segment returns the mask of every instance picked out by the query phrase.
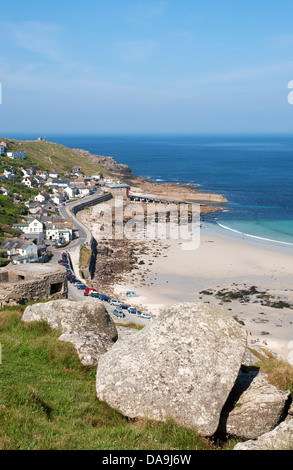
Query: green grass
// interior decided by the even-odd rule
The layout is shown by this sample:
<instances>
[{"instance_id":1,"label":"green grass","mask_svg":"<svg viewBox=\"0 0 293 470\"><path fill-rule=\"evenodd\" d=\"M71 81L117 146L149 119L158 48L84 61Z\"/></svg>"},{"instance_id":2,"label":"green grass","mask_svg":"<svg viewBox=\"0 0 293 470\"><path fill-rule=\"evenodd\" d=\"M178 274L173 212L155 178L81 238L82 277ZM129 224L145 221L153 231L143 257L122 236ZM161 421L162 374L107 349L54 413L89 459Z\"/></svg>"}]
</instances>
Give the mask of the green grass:
<instances>
[{"instance_id":1,"label":"green grass","mask_svg":"<svg viewBox=\"0 0 293 470\"><path fill-rule=\"evenodd\" d=\"M254 365L259 368L260 372L268 374L268 379L269 383L273 385L279 389L285 391L289 390L293 399L293 366L287 362L283 360L279 360L275 358L264 349L264 353L269 357L262 356L258 351L252 350L253 354L259 358L259 362Z\"/></svg>"},{"instance_id":2,"label":"green grass","mask_svg":"<svg viewBox=\"0 0 293 470\"><path fill-rule=\"evenodd\" d=\"M59 332L51 329L45 322L33 323L23 323L21 318L24 307L11 307L0 310L0 341L2 349L2 362L0 366L0 450L7 450L121 450L209 450L215 448L209 441L199 437L196 432L176 426L173 422L157 423L141 420L128 420L119 413L97 399L95 390L96 368L82 366L72 345L58 340Z\"/></svg>"},{"instance_id":3,"label":"green grass","mask_svg":"<svg viewBox=\"0 0 293 470\"><path fill-rule=\"evenodd\" d=\"M80 256L79 265L81 269L86 268L88 267L91 257L92 252L91 251L90 249L85 246L82 246L80 252Z\"/></svg>"},{"instance_id":4,"label":"green grass","mask_svg":"<svg viewBox=\"0 0 293 470\"><path fill-rule=\"evenodd\" d=\"M7 142L10 151L27 151L27 158L21 161L21 166L27 168L33 165L36 169L45 170L55 169L62 174L65 172L71 172L72 167L79 166L84 173L89 176L98 172L102 172L106 176L111 174L101 165L98 165L93 163L85 157L82 158L71 149L62 145L45 141L22 141L3 138L0 138L0 140ZM6 157L1 157L1 164L12 164L12 160ZM16 160L19 167L20 163L20 160Z\"/></svg>"},{"instance_id":5,"label":"green grass","mask_svg":"<svg viewBox=\"0 0 293 470\"><path fill-rule=\"evenodd\" d=\"M21 221L25 216L28 212L28 210L24 204L20 203L14 204L13 199L7 196L0 195L0 239L2 240L6 237L14 237L18 235L18 231L13 229L12 225Z\"/></svg>"}]
</instances>

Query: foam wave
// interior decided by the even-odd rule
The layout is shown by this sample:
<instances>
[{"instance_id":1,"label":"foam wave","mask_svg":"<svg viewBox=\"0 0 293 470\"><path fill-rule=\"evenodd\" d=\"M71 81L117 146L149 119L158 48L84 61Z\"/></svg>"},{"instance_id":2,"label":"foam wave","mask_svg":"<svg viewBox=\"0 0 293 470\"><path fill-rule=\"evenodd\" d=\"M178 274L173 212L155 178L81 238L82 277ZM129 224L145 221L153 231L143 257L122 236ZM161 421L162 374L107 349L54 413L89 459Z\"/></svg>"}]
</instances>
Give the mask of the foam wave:
<instances>
[{"instance_id":1,"label":"foam wave","mask_svg":"<svg viewBox=\"0 0 293 470\"><path fill-rule=\"evenodd\" d=\"M286 245L293 246L293 243L277 240L261 237L254 235L248 234L226 226L220 223L216 220L217 225L225 229L239 234L243 236L249 237L265 241L282 244Z\"/></svg>"}]
</instances>

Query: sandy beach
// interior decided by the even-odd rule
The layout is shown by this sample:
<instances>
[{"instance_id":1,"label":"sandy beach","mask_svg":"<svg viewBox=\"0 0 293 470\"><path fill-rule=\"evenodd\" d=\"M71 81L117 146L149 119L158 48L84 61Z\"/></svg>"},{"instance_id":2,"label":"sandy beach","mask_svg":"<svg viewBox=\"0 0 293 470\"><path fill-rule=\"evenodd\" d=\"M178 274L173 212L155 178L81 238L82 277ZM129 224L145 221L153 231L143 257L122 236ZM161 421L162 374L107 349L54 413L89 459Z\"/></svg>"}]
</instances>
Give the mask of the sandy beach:
<instances>
[{"instance_id":1,"label":"sandy beach","mask_svg":"<svg viewBox=\"0 0 293 470\"><path fill-rule=\"evenodd\" d=\"M119 280L115 279L111 285L103 286L108 294L155 316L168 306L180 302L207 302L219 304L233 316L243 323L248 333L248 344L265 347L279 355L284 359L293 364L293 289L292 282L293 260L293 246L274 243L242 236L224 229L213 223L201 222L198 247L192 250L186 249L186 241L176 239L129 241L129 247L126 251L129 257L129 251L135 260L131 269L119 275ZM95 222L100 208L94 207L89 210L79 213L79 217L90 229L94 237L99 236L95 231ZM126 291L135 291L138 297L130 298L126 296ZM100 276L101 268L96 275L96 281ZM108 251L104 260L108 261ZM112 270L114 279L115 266Z\"/></svg>"},{"instance_id":2,"label":"sandy beach","mask_svg":"<svg viewBox=\"0 0 293 470\"><path fill-rule=\"evenodd\" d=\"M293 364L293 292L292 281L293 259L293 247L285 247L281 245L246 239L232 235L212 224L204 224L201 229L199 247L193 251L182 250L182 240L156 240L147 243L148 249L146 254L138 254L138 268L125 275L123 282L113 286L116 296L156 316L167 306L175 303L188 301L217 303L227 310L245 325L248 332L248 342L255 345L264 346L273 351L289 362ZM234 293L234 297L241 291L249 290L253 285L256 289L237 298L218 297L217 293L224 290ZM135 291L139 297L128 299L125 294L129 290ZM286 302L284 307L279 301ZM288 308L287 304L292 304L292 308Z\"/></svg>"}]
</instances>

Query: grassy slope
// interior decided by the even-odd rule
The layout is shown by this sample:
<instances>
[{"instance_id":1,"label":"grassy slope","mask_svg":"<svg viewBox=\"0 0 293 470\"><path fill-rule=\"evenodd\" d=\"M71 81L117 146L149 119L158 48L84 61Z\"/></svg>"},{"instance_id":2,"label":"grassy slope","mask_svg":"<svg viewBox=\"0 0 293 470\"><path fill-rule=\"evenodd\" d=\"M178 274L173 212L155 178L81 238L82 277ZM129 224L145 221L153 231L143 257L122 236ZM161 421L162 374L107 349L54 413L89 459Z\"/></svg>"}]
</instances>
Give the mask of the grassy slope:
<instances>
[{"instance_id":1,"label":"grassy slope","mask_svg":"<svg viewBox=\"0 0 293 470\"><path fill-rule=\"evenodd\" d=\"M39 450L52 449L61 450L207 450L232 449L238 441L234 440L219 447L207 440L199 437L196 432L176 426L173 422L157 423L144 420L128 420L110 407L97 399L95 389L96 367L83 367L79 361L73 345L58 340L60 333L50 328L45 322L25 323L20 320L25 307L8 307L0 310L0 342L2 349L2 363L0 369L0 450L34 449ZM280 388L293 390L293 367L279 362L272 358L259 362L260 370L269 373L270 381Z\"/></svg>"},{"instance_id":2,"label":"grassy slope","mask_svg":"<svg viewBox=\"0 0 293 470\"><path fill-rule=\"evenodd\" d=\"M178 427L171 422L161 424L140 420L128 420L105 404L97 399L95 389L96 367L91 368L82 366L72 345L58 340L59 333L50 329L46 323L27 323L21 322L23 307L11 308L0 310L0 343L2 347L2 362L0 366L0 450L52 449L57 450L122 450L179 449L208 450L214 448L207 440L198 437L195 432Z\"/></svg>"},{"instance_id":3,"label":"grassy slope","mask_svg":"<svg viewBox=\"0 0 293 470\"><path fill-rule=\"evenodd\" d=\"M50 170L54 168L61 173L71 171L73 166L79 166L86 175L90 175L99 172L103 172L106 176L110 173L100 165L93 164L85 158L80 158L73 150L62 145L45 141L21 141L10 139L0 138L0 141L5 141L9 146L9 150L14 151L27 151L27 160L20 161L22 166L34 166L38 169ZM8 164L10 159L4 157Z\"/></svg>"}]
</instances>

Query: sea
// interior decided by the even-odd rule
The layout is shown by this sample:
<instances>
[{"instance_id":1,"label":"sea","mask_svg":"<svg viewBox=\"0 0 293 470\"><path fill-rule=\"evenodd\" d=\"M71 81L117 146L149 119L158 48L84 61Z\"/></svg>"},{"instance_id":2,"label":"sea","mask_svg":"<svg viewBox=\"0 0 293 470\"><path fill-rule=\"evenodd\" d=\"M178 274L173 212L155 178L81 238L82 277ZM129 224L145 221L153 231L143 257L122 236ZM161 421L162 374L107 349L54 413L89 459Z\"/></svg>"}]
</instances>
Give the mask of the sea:
<instances>
[{"instance_id":1,"label":"sea","mask_svg":"<svg viewBox=\"0 0 293 470\"><path fill-rule=\"evenodd\" d=\"M152 179L157 182L171 182L198 185L198 189L223 194L228 200L224 210L215 216L212 223L224 231L289 247L293 246L293 135L170 135L72 135L53 134L40 137L69 147L87 150L94 154L113 157L118 163L124 163L132 169L132 173L139 176ZM39 135L19 135L7 135L7 137L19 139L36 139Z\"/></svg>"}]
</instances>

